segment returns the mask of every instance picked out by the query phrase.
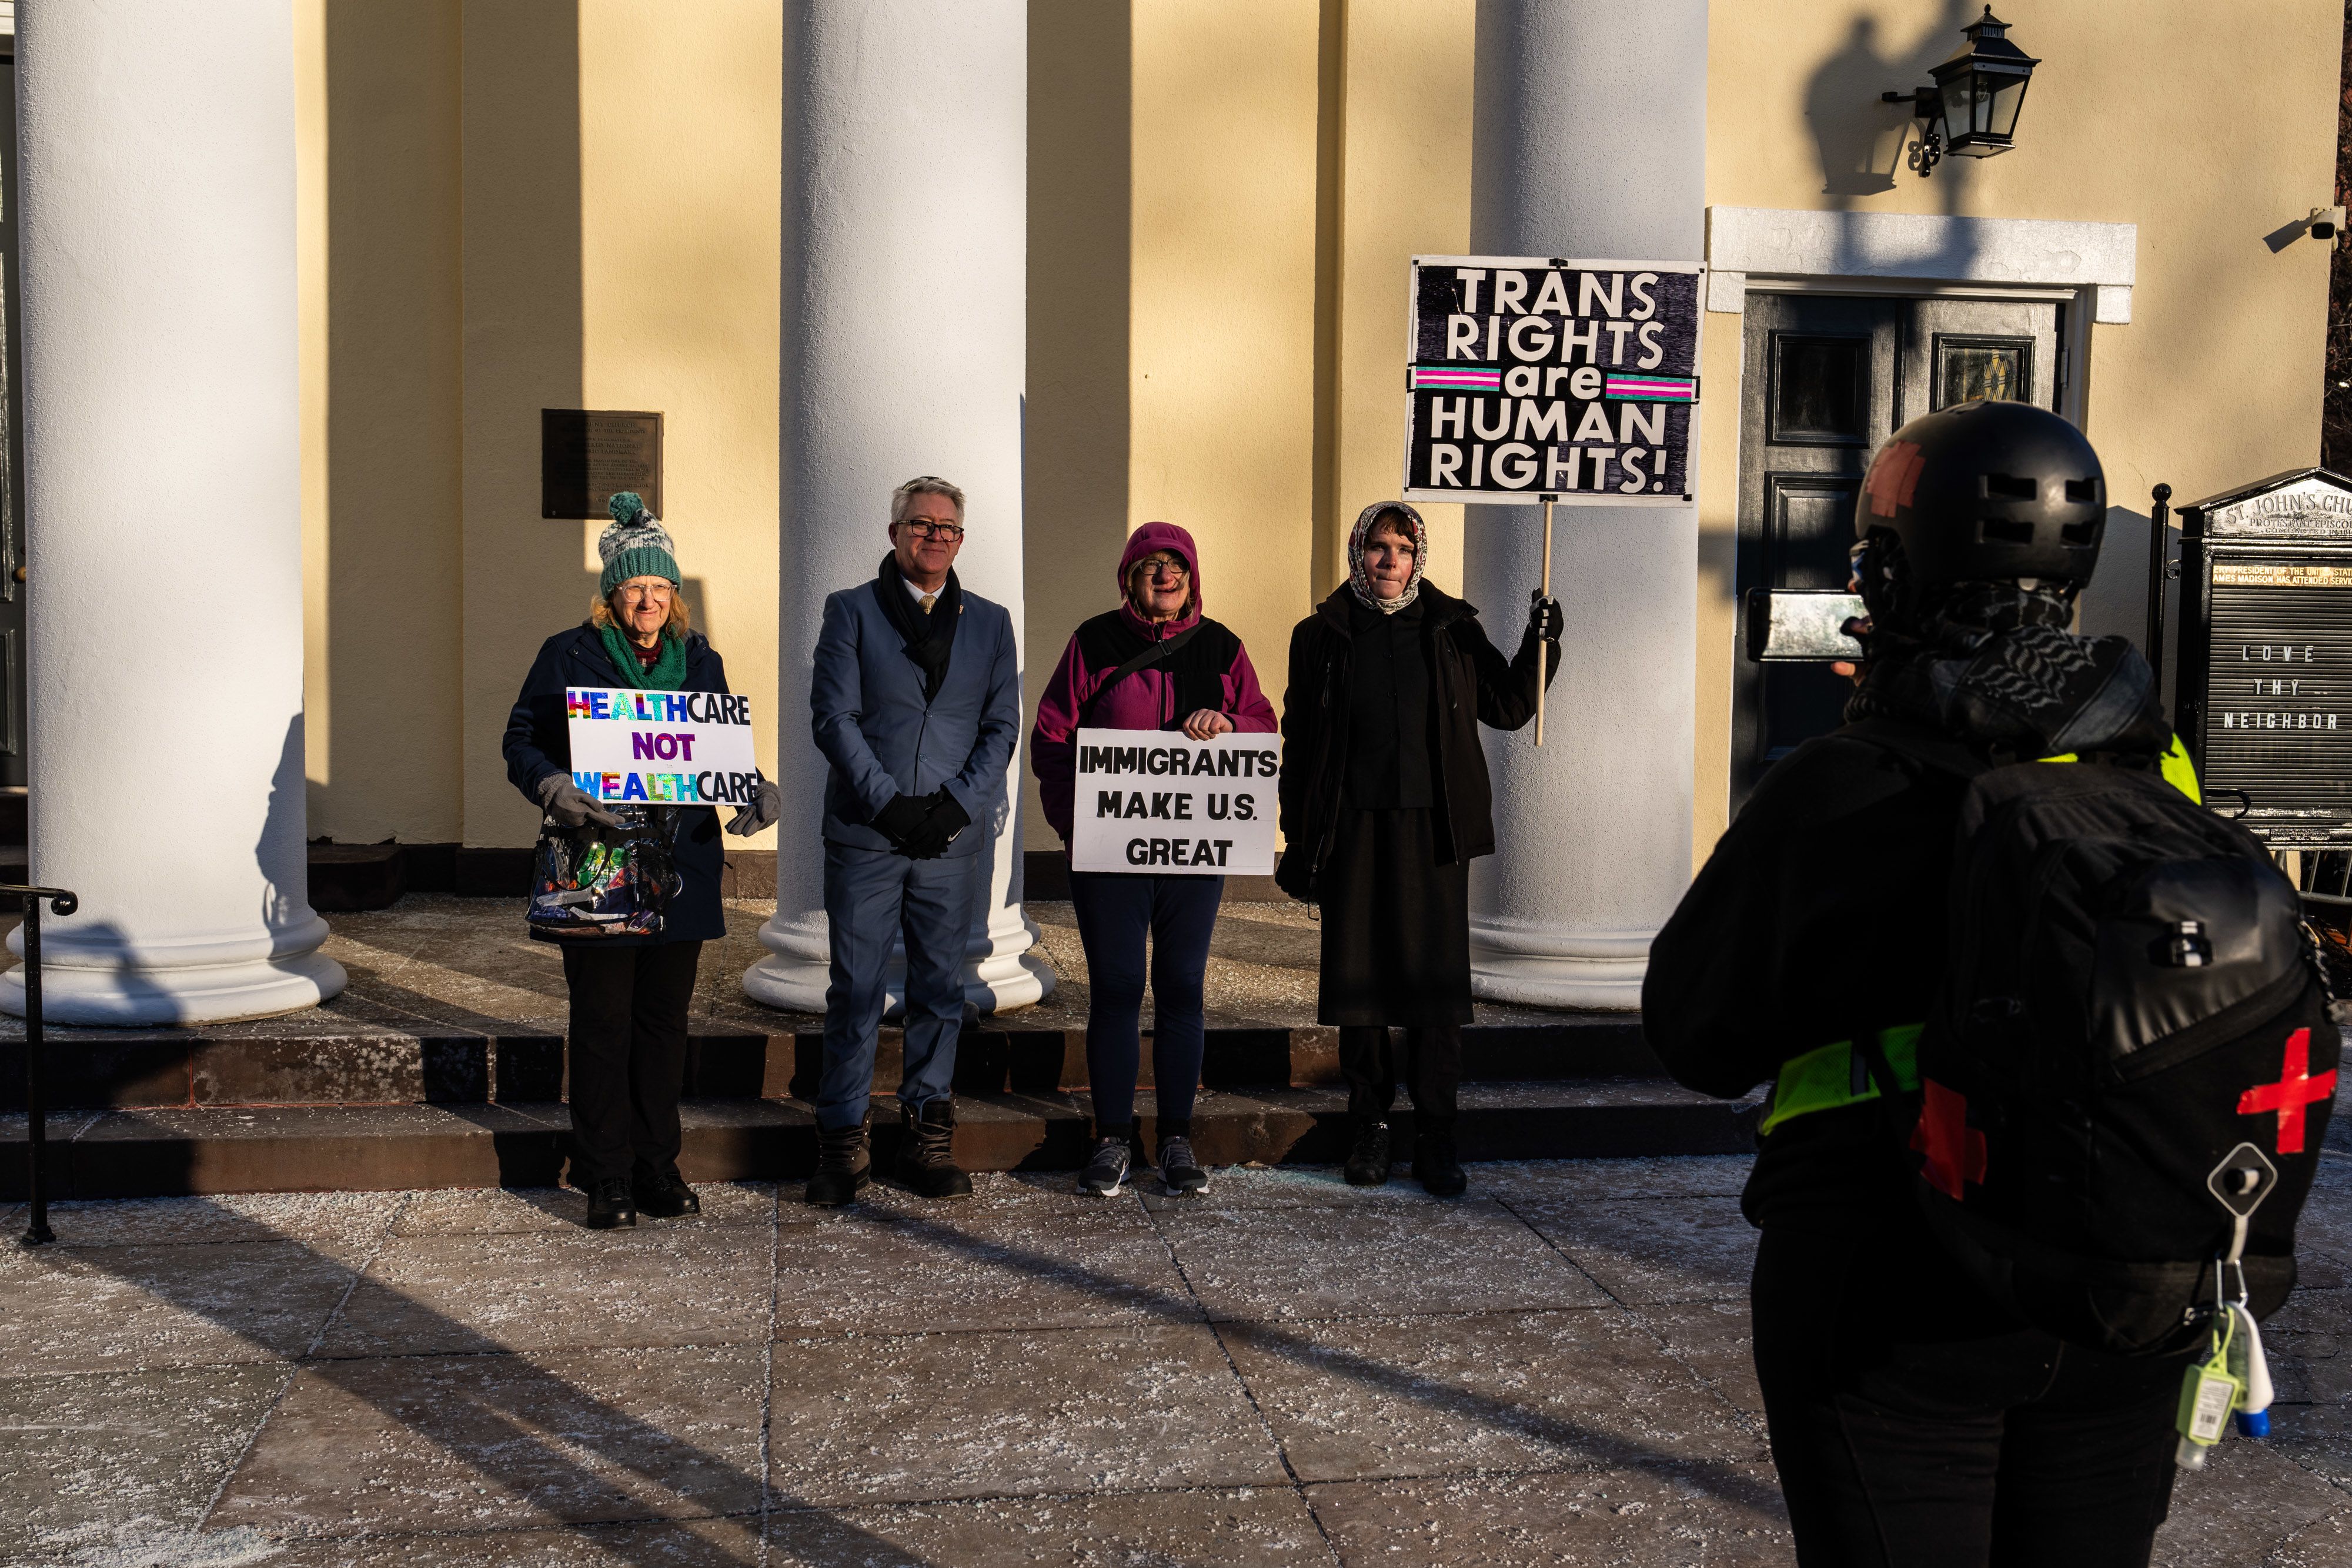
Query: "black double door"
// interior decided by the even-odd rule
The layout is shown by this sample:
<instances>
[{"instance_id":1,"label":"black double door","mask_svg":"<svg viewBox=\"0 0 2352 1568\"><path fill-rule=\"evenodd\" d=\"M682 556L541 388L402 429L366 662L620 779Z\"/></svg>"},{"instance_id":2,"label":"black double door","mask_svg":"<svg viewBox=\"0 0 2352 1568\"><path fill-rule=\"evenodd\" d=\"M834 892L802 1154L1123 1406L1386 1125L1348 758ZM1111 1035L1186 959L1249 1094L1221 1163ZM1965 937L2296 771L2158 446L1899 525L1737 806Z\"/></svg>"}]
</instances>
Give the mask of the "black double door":
<instances>
[{"instance_id":1,"label":"black double door","mask_svg":"<svg viewBox=\"0 0 2352 1568\"><path fill-rule=\"evenodd\" d=\"M1824 664L1758 663L1748 658L1748 617L1761 611L1749 591L1836 592L1847 589L1856 496L1872 454L1897 427L1917 414L1975 398L2015 399L2053 408L2062 391L2058 304L2042 302L1750 293L1746 300L1738 528L1733 585L1741 620L1735 660L1731 782L1734 812L1773 763L1804 740L1837 727L1853 685Z\"/></svg>"}]
</instances>

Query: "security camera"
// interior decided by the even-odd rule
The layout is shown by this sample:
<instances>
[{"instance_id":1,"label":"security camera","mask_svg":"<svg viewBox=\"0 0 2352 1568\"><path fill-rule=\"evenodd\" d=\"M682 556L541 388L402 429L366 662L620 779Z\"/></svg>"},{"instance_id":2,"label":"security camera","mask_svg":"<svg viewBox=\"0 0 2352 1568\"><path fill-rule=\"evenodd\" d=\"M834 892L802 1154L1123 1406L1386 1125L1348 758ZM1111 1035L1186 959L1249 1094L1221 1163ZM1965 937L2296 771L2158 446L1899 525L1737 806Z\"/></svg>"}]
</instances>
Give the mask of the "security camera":
<instances>
[{"instance_id":1,"label":"security camera","mask_svg":"<svg viewBox=\"0 0 2352 1568\"><path fill-rule=\"evenodd\" d=\"M2320 240L2332 240L2346 223L2346 209L2342 204L2329 207L2314 207L2306 222L2306 225L2312 237Z\"/></svg>"}]
</instances>

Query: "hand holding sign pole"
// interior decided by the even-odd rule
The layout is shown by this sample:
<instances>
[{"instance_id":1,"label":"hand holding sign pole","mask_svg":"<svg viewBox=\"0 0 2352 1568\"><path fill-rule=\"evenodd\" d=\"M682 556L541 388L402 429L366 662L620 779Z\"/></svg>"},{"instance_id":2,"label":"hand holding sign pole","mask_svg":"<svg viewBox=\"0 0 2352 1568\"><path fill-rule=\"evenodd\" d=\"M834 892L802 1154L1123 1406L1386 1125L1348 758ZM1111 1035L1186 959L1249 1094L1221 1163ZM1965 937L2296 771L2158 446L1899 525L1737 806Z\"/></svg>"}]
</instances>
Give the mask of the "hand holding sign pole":
<instances>
[{"instance_id":1,"label":"hand holding sign pole","mask_svg":"<svg viewBox=\"0 0 2352 1568\"><path fill-rule=\"evenodd\" d=\"M1411 365L1403 499L1415 502L1543 502L1542 592L1549 596L1553 505L1680 507L1690 502L1693 410L1698 398L1699 264L1536 257L1415 256L1409 288ZM1536 744L1543 744L1545 698L1539 677Z\"/></svg>"},{"instance_id":2,"label":"hand holding sign pole","mask_svg":"<svg viewBox=\"0 0 2352 1568\"><path fill-rule=\"evenodd\" d=\"M1548 493L1542 496L1542 538L1540 597L1549 599L1550 593L1553 523L1553 510L1557 498L1555 495ZM1538 644L1538 687L1534 744L1539 747L1544 744L1546 703L1549 682L1549 653Z\"/></svg>"}]
</instances>

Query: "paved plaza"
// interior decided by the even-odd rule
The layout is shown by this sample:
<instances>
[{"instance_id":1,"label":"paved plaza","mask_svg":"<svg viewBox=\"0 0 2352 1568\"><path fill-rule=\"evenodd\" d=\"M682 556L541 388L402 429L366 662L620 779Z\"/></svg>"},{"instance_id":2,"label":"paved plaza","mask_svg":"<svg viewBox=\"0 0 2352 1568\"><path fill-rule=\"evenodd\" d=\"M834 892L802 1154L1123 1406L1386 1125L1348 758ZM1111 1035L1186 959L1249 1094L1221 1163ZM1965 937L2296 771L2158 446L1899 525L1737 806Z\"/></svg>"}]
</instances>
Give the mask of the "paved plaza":
<instances>
[{"instance_id":1,"label":"paved plaza","mask_svg":"<svg viewBox=\"0 0 2352 1568\"><path fill-rule=\"evenodd\" d=\"M1744 1291L1753 1237L1736 1210L1742 1157L1481 1165L1467 1199L1440 1204L1406 1184L1360 1193L1325 1169L1223 1169L1200 1198L1080 1197L1066 1175L987 1176L971 1202L930 1206L885 1187L854 1211L819 1215L793 1185L706 1186L701 1219L585 1232L572 1192L455 1190L139 1200L61 1206L57 1248L0 1252L0 1563L193 1563L970 1565L1767 1564L1791 1561L1747 1350ZM2272 1441L2231 1443L2206 1474L2184 1479L2158 1558L2166 1564L2352 1563L2352 1153L2336 1153L2306 1222L2306 1285L2270 1331L2283 1403Z\"/></svg>"}]
</instances>

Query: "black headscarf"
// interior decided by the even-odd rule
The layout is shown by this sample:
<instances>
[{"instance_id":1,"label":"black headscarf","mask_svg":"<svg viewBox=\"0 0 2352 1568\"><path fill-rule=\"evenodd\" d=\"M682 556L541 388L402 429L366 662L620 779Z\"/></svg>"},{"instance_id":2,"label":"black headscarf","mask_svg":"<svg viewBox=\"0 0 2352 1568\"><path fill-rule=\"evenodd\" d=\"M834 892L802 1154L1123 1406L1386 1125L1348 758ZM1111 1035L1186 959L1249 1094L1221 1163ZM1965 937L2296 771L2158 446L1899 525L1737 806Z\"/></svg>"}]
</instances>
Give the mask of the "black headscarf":
<instances>
[{"instance_id":1,"label":"black headscarf","mask_svg":"<svg viewBox=\"0 0 2352 1568\"><path fill-rule=\"evenodd\" d=\"M926 705L935 698L944 681L962 607L960 581L951 568L930 612L927 615L911 595L893 553L884 556L873 590L881 609L903 639L905 654L923 672Z\"/></svg>"},{"instance_id":2,"label":"black headscarf","mask_svg":"<svg viewBox=\"0 0 2352 1568\"><path fill-rule=\"evenodd\" d=\"M1863 635L1868 663L1863 682L1845 708L1848 720L1889 716L1924 722L2014 760L2091 751L2162 753L2170 743L2170 728L2155 695L2153 673L2137 649L2125 636L2084 637L2067 631L2074 609L2073 587L2054 582L2028 587L2014 581L1958 583L1924 591L1907 613L1866 570L1863 595L1872 612L1871 629Z\"/></svg>"}]
</instances>

